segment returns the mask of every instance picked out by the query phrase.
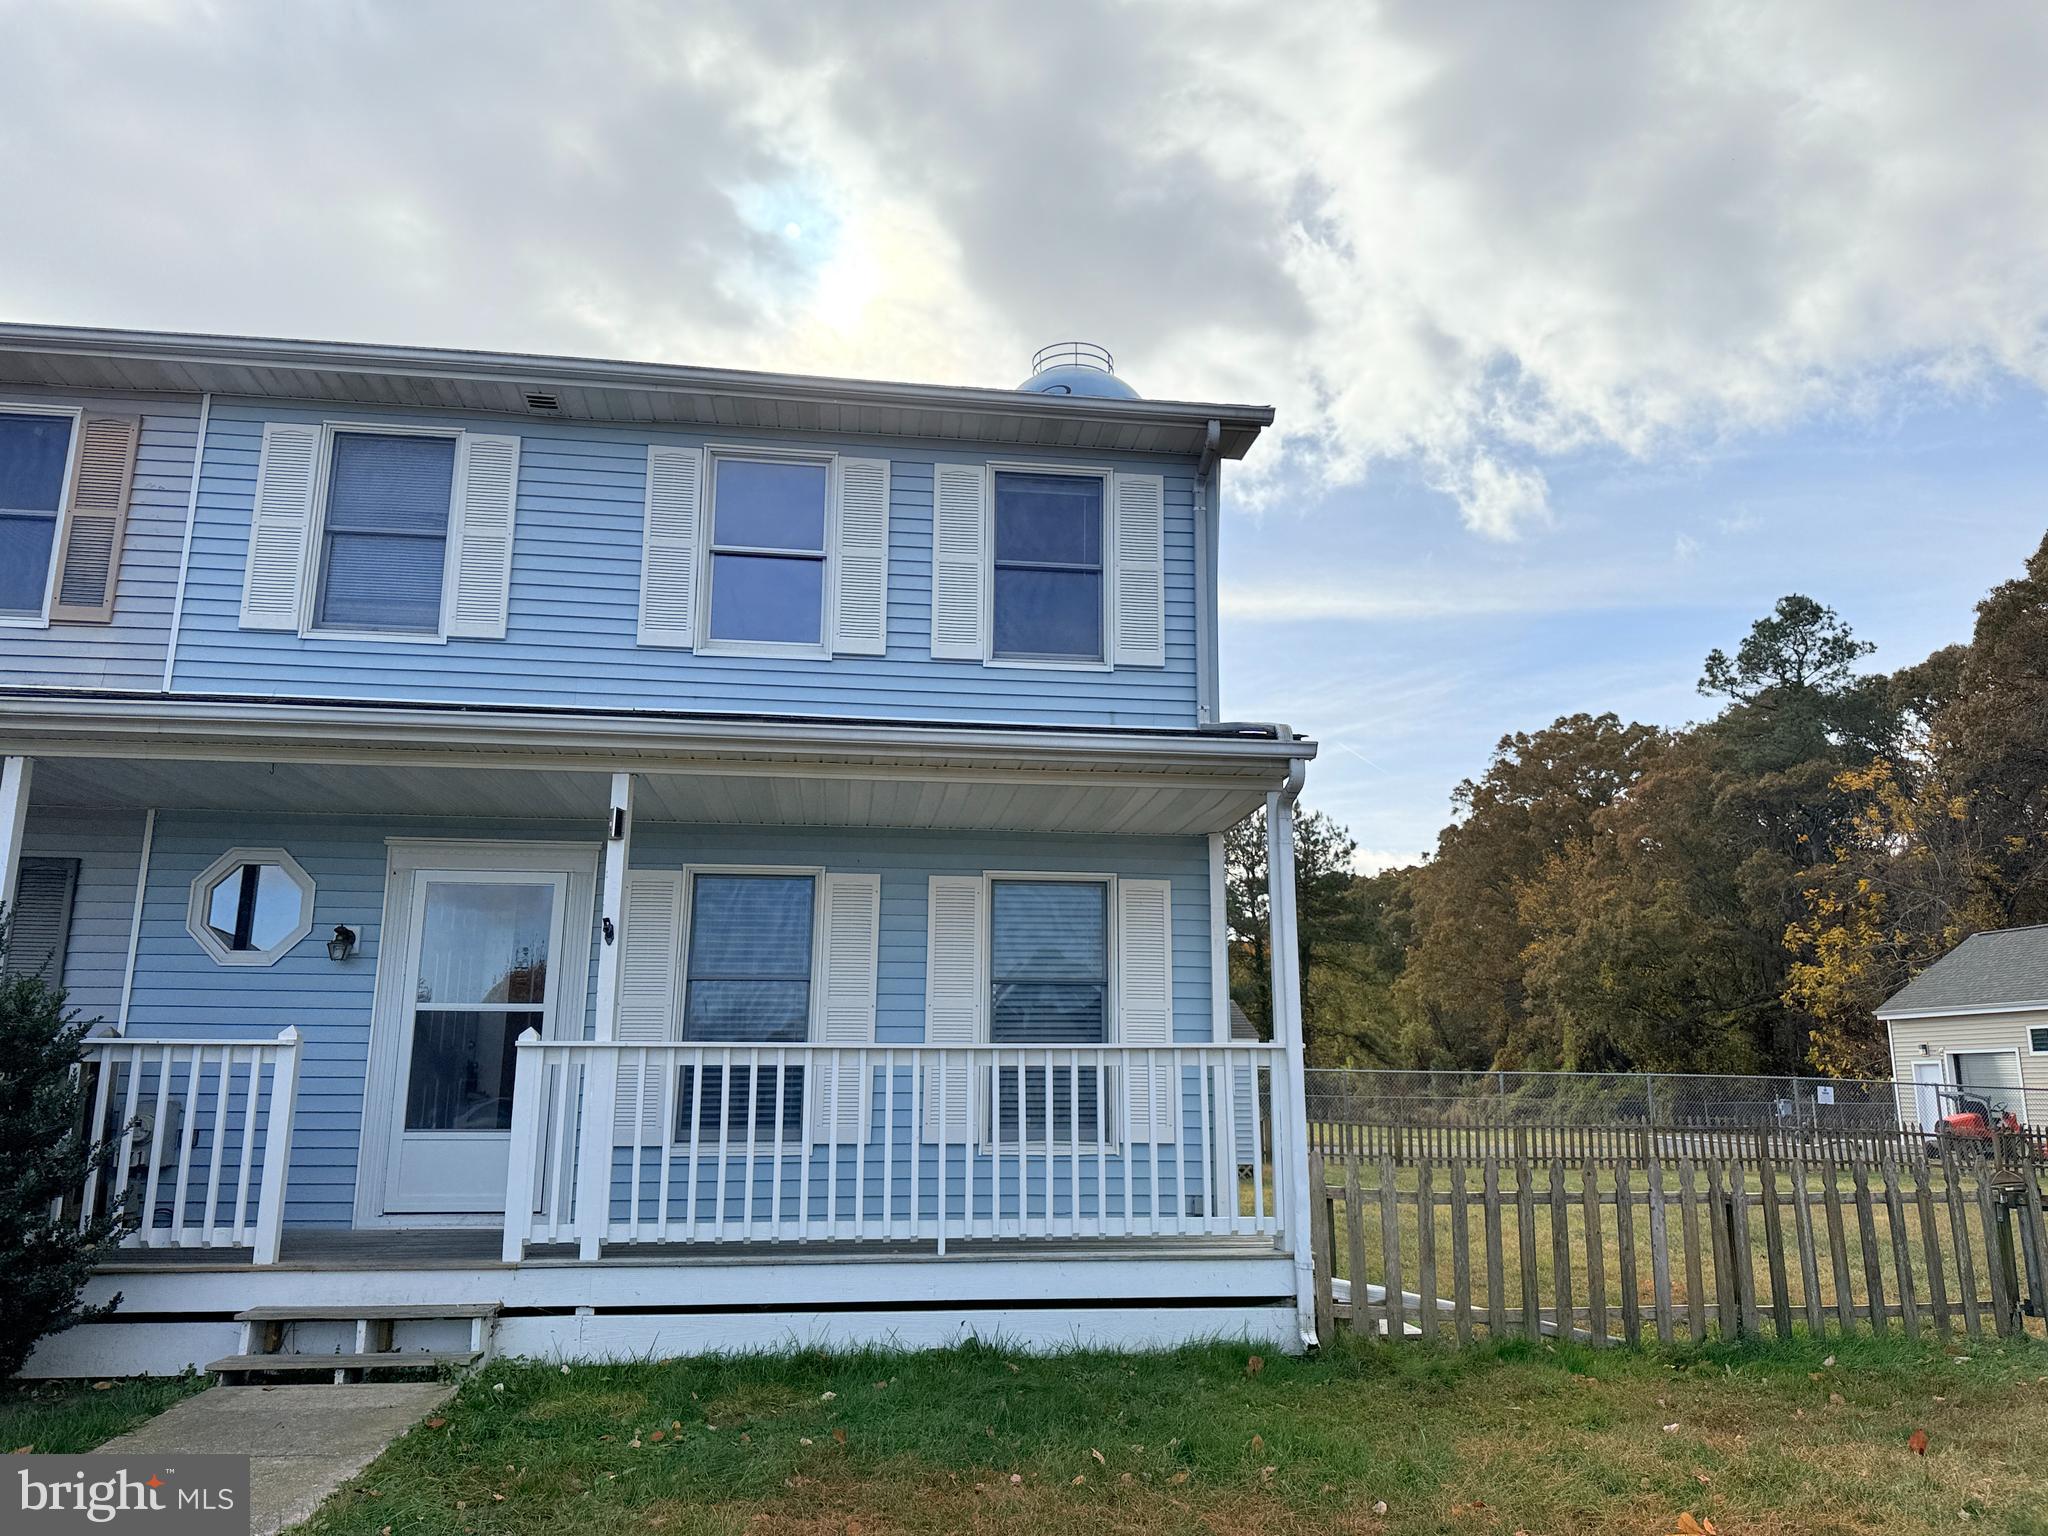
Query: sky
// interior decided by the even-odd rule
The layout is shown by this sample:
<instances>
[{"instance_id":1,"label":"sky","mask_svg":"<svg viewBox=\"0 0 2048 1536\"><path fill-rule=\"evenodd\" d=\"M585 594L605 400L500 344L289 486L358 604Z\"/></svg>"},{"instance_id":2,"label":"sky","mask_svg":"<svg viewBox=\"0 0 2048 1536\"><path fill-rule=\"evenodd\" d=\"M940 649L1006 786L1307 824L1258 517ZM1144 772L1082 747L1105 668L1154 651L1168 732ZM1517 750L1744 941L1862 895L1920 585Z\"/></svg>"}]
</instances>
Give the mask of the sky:
<instances>
[{"instance_id":1,"label":"sky","mask_svg":"<svg viewBox=\"0 0 2048 1536\"><path fill-rule=\"evenodd\" d=\"M1036 345L1077 335L1107 344L1144 395L1273 404L1279 423L1224 479L1224 714L1285 721L1324 743L1306 797L1351 827L1367 869L1421 856L1501 734L1584 709L1675 725L1712 711L1693 689L1702 657L1794 589L1833 605L1894 667L1967 635L1975 600L2017 569L2048 523L2048 10L2016 4L1459 4L830 0L804 4L232 3L0 0L0 318L537 351L968 384L1017 383Z\"/></svg>"}]
</instances>

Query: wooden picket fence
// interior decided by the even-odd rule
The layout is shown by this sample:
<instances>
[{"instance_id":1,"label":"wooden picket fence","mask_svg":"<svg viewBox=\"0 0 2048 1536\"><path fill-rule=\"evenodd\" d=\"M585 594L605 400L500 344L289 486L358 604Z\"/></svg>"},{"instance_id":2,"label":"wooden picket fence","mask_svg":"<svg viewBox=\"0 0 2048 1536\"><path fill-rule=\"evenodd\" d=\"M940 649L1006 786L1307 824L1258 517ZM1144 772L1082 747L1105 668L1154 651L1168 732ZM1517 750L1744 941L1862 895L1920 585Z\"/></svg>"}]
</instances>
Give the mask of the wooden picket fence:
<instances>
[{"instance_id":1,"label":"wooden picket fence","mask_svg":"<svg viewBox=\"0 0 2048 1536\"><path fill-rule=\"evenodd\" d=\"M1880 1162L1889 1156L1907 1164L1925 1157L1927 1137L1922 1132L1892 1123L1865 1127L1838 1124L1755 1127L1704 1125L1646 1125L1621 1123L1443 1123L1388 1117L1310 1121L1310 1147L1327 1155L1375 1161L1389 1157L1401 1168L1432 1160L1441 1166L1457 1159L1475 1167L1490 1155L1504 1160L1559 1159L1574 1165L1586 1159L1644 1158L1654 1154L1668 1163L1682 1154L1696 1161L1767 1156L1778 1162L1832 1160Z\"/></svg>"},{"instance_id":2,"label":"wooden picket fence","mask_svg":"<svg viewBox=\"0 0 2048 1536\"><path fill-rule=\"evenodd\" d=\"M1393 1339L1570 1336L1600 1348L1612 1343L1856 1331L2015 1336L2035 1327L2048 1300L2048 1224L2044 1224L2041 1170L2029 1149L2002 1159L1841 1155L1784 1147L1768 1134L1697 1157L1638 1134L1632 1143L1572 1161L1489 1150L1477 1157L1311 1155L1319 1327L1326 1338L1336 1325Z\"/></svg>"}]
</instances>

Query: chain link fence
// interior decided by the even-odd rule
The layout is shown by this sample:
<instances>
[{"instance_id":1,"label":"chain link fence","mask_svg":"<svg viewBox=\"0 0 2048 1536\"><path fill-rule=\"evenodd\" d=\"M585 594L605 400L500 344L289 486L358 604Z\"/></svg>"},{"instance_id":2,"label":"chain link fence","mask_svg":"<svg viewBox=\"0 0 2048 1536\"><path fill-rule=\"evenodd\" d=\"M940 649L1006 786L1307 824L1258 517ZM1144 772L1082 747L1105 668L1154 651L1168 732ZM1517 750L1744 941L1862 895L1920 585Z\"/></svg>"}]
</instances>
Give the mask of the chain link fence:
<instances>
[{"instance_id":1,"label":"chain link fence","mask_svg":"<svg viewBox=\"0 0 2048 1536\"><path fill-rule=\"evenodd\" d=\"M1914 1088L1887 1079L1855 1080L1804 1076L1355 1069L1310 1069L1306 1074L1307 1115L1310 1123L1469 1126L1520 1125L1885 1132L1915 1119Z\"/></svg>"}]
</instances>

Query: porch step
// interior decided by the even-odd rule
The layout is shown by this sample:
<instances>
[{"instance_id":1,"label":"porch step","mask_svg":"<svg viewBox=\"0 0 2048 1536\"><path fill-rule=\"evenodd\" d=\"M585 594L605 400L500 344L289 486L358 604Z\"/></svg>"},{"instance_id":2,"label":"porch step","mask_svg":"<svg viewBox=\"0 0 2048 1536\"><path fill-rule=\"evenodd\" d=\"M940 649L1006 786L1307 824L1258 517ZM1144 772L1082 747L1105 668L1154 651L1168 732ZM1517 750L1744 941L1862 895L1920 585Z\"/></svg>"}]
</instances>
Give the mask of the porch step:
<instances>
[{"instance_id":1,"label":"porch step","mask_svg":"<svg viewBox=\"0 0 2048 1536\"><path fill-rule=\"evenodd\" d=\"M216 1360L205 1367L208 1373L236 1374L257 1373L329 1373L472 1366L483 1357L482 1349L462 1351L402 1351L342 1354L263 1353L230 1355Z\"/></svg>"},{"instance_id":2,"label":"porch step","mask_svg":"<svg viewBox=\"0 0 2048 1536\"><path fill-rule=\"evenodd\" d=\"M463 1320L494 1317L500 1309L497 1303L474 1304L362 1306L268 1306L251 1308L235 1314L234 1320L240 1322L357 1321Z\"/></svg>"}]
</instances>

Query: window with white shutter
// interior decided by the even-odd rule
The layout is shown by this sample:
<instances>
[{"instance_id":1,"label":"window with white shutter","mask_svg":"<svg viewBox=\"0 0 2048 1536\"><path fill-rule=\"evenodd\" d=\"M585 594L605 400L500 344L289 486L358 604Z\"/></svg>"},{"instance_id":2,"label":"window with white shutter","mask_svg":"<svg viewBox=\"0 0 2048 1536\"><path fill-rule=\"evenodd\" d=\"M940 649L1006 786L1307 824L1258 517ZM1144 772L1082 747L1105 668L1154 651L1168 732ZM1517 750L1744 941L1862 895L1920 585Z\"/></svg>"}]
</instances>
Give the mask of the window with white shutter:
<instances>
[{"instance_id":1,"label":"window with white shutter","mask_svg":"<svg viewBox=\"0 0 2048 1536\"><path fill-rule=\"evenodd\" d=\"M619 964L619 1004L615 1036L621 1042L648 1043L667 1041L675 1037L684 878L680 870L630 869L626 875ZM662 1082L640 1085L638 1063L631 1056L623 1058L618 1071L615 1128L622 1138L632 1135L638 1103L639 1145L660 1143L664 1133L661 1124Z\"/></svg>"},{"instance_id":2,"label":"window with white shutter","mask_svg":"<svg viewBox=\"0 0 2048 1536\"><path fill-rule=\"evenodd\" d=\"M837 461L838 498L837 545L835 551L833 649L837 654L880 655L886 654L889 538L890 468L889 460L843 458Z\"/></svg>"},{"instance_id":3,"label":"window with white shutter","mask_svg":"<svg viewBox=\"0 0 2048 1536\"><path fill-rule=\"evenodd\" d=\"M988 974L984 904L985 883L981 874L929 876L925 1044L935 1046L971 1046L981 1043ZM977 1123L973 1098L974 1077L964 1058L943 1070L928 1067L923 1086L924 1132L927 1140L966 1141Z\"/></svg>"},{"instance_id":4,"label":"window with white shutter","mask_svg":"<svg viewBox=\"0 0 2048 1536\"><path fill-rule=\"evenodd\" d=\"M987 470L982 465L939 463L934 466L931 655L936 659L981 660L984 654L986 570Z\"/></svg>"},{"instance_id":5,"label":"window with white shutter","mask_svg":"<svg viewBox=\"0 0 2048 1536\"><path fill-rule=\"evenodd\" d=\"M860 873L828 873L823 878L823 990L820 1043L852 1047L870 1044L875 1032L880 918L880 876ZM826 1066L812 1087L815 1134L842 1142L861 1140L870 1125L869 1084L859 1081L857 1060L828 1052L819 1058Z\"/></svg>"},{"instance_id":6,"label":"window with white shutter","mask_svg":"<svg viewBox=\"0 0 2048 1536\"><path fill-rule=\"evenodd\" d=\"M690 879L681 1036L686 1041L769 1045L802 1043L810 1039L817 878L808 874L702 871ZM765 1137L779 1121L785 1138L800 1135L804 1082L803 1066L794 1063L780 1073L743 1067L705 1067L701 1094L690 1068L684 1068L676 1131L679 1140L688 1140L690 1109L695 1104L700 1135L717 1138L720 1125L758 1127Z\"/></svg>"},{"instance_id":7,"label":"window with white shutter","mask_svg":"<svg viewBox=\"0 0 2048 1536\"><path fill-rule=\"evenodd\" d=\"M1115 570L1114 607L1114 661L1117 666L1161 667L1165 664L1164 603L1164 483L1161 475L1118 473L1113 477Z\"/></svg>"},{"instance_id":8,"label":"window with white shutter","mask_svg":"<svg viewBox=\"0 0 2048 1536\"><path fill-rule=\"evenodd\" d=\"M462 438L462 470L447 634L458 637L501 639L506 635L515 525L520 443L519 437L468 433Z\"/></svg>"},{"instance_id":9,"label":"window with white shutter","mask_svg":"<svg viewBox=\"0 0 2048 1536\"><path fill-rule=\"evenodd\" d=\"M46 616L73 441L74 413L10 408L0 412L0 619L42 621Z\"/></svg>"},{"instance_id":10,"label":"window with white shutter","mask_svg":"<svg viewBox=\"0 0 2048 1536\"><path fill-rule=\"evenodd\" d=\"M300 626L322 440L320 427L293 423L269 423L264 429L254 500L240 621L243 629L297 631Z\"/></svg>"},{"instance_id":11,"label":"window with white shutter","mask_svg":"<svg viewBox=\"0 0 2048 1536\"><path fill-rule=\"evenodd\" d=\"M650 443L647 454L642 567L637 637L639 645L690 648L694 645L703 468L701 449Z\"/></svg>"},{"instance_id":12,"label":"window with white shutter","mask_svg":"<svg viewBox=\"0 0 2048 1536\"><path fill-rule=\"evenodd\" d=\"M1122 879L1117 882L1117 1042L1125 1047L1163 1048L1172 1045L1171 885L1164 880ZM1163 1058L1160 1062L1139 1061L1130 1067L1129 1097L1131 1120L1126 1139L1134 1143L1175 1141L1177 1085Z\"/></svg>"},{"instance_id":13,"label":"window with white shutter","mask_svg":"<svg viewBox=\"0 0 2048 1536\"><path fill-rule=\"evenodd\" d=\"M990 652L999 661L1098 663L1109 659L1104 642L1104 478L1093 474L1026 473L1002 469L995 473Z\"/></svg>"},{"instance_id":14,"label":"window with white shutter","mask_svg":"<svg viewBox=\"0 0 2048 1536\"><path fill-rule=\"evenodd\" d=\"M1105 880L1040 880L1003 877L990 882L990 973L989 1042L1000 1047L1109 1043L1110 884ZM1100 1138L1105 1116L1104 1078L1098 1062L1063 1060L1055 1050L1048 1064L1027 1057L1017 1065L997 1064L994 1138L998 1144L1094 1142Z\"/></svg>"},{"instance_id":15,"label":"window with white shutter","mask_svg":"<svg viewBox=\"0 0 2048 1536\"><path fill-rule=\"evenodd\" d=\"M311 620L316 630L433 636L442 633L444 595L457 481L458 436L452 435L378 432L350 429L331 433Z\"/></svg>"}]
</instances>

